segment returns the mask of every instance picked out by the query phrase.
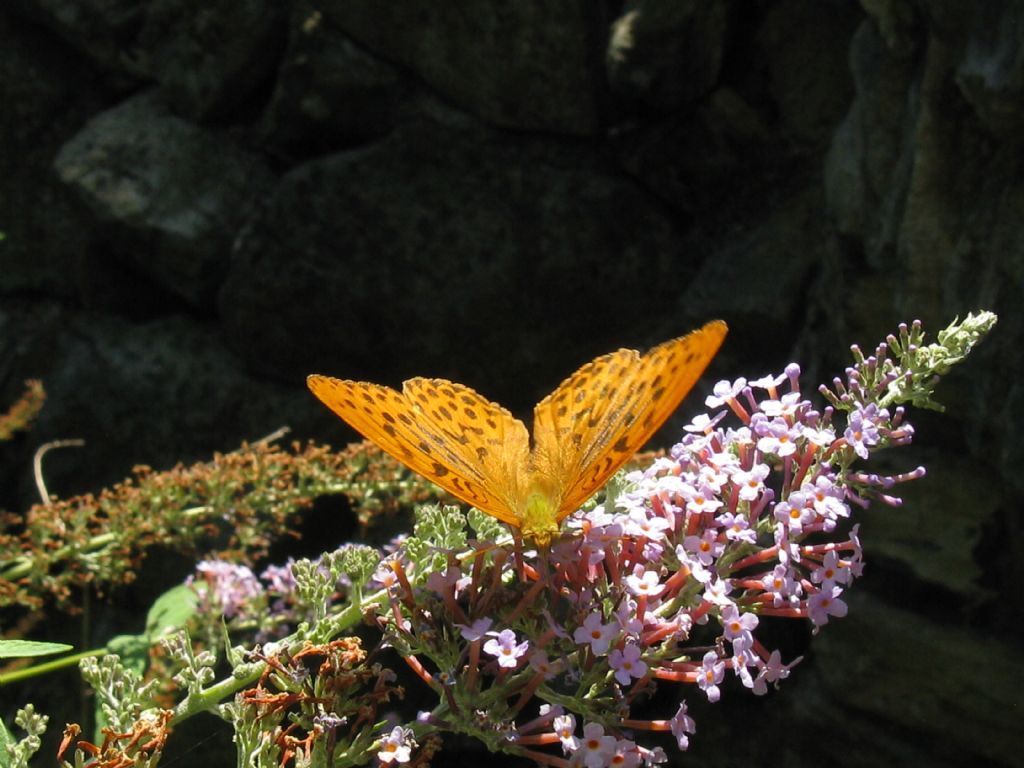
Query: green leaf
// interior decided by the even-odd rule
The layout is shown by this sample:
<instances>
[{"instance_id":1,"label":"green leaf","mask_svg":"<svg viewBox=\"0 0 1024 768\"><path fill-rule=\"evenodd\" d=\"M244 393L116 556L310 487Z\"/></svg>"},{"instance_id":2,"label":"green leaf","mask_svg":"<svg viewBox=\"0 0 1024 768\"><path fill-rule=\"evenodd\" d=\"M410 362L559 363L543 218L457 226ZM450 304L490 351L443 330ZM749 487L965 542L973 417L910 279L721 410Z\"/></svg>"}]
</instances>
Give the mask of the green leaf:
<instances>
[{"instance_id":1,"label":"green leaf","mask_svg":"<svg viewBox=\"0 0 1024 768\"><path fill-rule=\"evenodd\" d=\"M0 719L0 768L9 768L11 757L8 750L9 745L13 746L14 740L4 725L2 719Z\"/></svg>"},{"instance_id":2,"label":"green leaf","mask_svg":"<svg viewBox=\"0 0 1024 768\"><path fill-rule=\"evenodd\" d=\"M121 635L111 638L106 647L109 652L116 654L120 657L123 665L141 676L146 670L149 660L149 652L151 641L148 635Z\"/></svg>"},{"instance_id":3,"label":"green leaf","mask_svg":"<svg viewBox=\"0 0 1024 768\"><path fill-rule=\"evenodd\" d=\"M22 640L0 640L0 658L17 658L43 656L66 652L73 649L73 646L61 643L41 642Z\"/></svg>"},{"instance_id":4,"label":"green leaf","mask_svg":"<svg viewBox=\"0 0 1024 768\"><path fill-rule=\"evenodd\" d=\"M192 616L196 613L198 598L194 590L189 585L181 584L163 593L152 605L147 615L145 634L153 641L172 630L184 627Z\"/></svg>"}]
</instances>

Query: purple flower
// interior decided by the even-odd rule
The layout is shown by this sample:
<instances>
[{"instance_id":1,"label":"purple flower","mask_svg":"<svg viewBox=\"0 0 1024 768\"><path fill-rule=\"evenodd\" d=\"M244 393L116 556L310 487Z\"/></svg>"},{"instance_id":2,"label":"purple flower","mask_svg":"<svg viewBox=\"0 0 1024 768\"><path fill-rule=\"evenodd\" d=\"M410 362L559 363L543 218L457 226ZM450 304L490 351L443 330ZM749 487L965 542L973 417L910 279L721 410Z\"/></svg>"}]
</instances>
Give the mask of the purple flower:
<instances>
[{"instance_id":1,"label":"purple flower","mask_svg":"<svg viewBox=\"0 0 1024 768\"><path fill-rule=\"evenodd\" d=\"M716 522L720 525L725 528L726 537L731 541L740 541L751 544L756 544L756 532L749 527L749 523L746 516L742 514L735 514L726 512L716 517Z\"/></svg>"},{"instance_id":2,"label":"purple flower","mask_svg":"<svg viewBox=\"0 0 1024 768\"><path fill-rule=\"evenodd\" d=\"M489 618L476 619L471 625L456 624L460 631L460 633L464 639L470 642L476 641L486 635L493 623L493 620Z\"/></svg>"},{"instance_id":3,"label":"purple flower","mask_svg":"<svg viewBox=\"0 0 1024 768\"><path fill-rule=\"evenodd\" d=\"M818 515L833 523L840 517L849 517L851 509L843 502L844 492L835 483L832 479L825 475L818 475L813 484L805 483L800 490L810 498Z\"/></svg>"},{"instance_id":4,"label":"purple flower","mask_svg":"<svg viewBox=\"0 0 1024 768\"><path fill-rule=\"evenodd\" d=\"M717 685L723 680L726 664L718 655L715 650L710 650L703 656L701 669L698 669L697 684L706 694L709 701L713 703L718 701L720 697L720 690Z\"/></svg>"},{"instance_id":5,"label":"purple flower","mask_svg":"<svg viewBox=\"0 0 1024 768\"><path fill-rule=\"evenodd\" d=\"M684 538L684 544L676 546L676 554L679 560L681 566L685 566L690 572L691 577L703 584L707 584L713 579L713 575L707 566L703 563L701 558L686 548ZM686 537L696 541L690 541L699 546L700 540L698 536Z\"/></svg>"},{"instance_id":6,"label":"purple flower","mask_svg":"<svg viewBox=\"0 0 1024 768\"><path fill-rule=\"evenodd\" d=\"M609 761L607 764L613 768L637 768L641 762L641 757L639 749L635 742L627 739L619 739L616 743Z\"/></svg>"},{"instance_id":7,"label":"purple flower","mask_svg":"<svg viewBox=\"0 0 1024 768\"><path fill-rule=\"evenodd\" d=\"M782 665L781 656L779 650L773 650L768 660L762 663L762 667L752 687L753 692L757 695L764 695L767 691L767 684L776 682L788 677L790 668L801 661L802 657L796 659L788 665Z\"/></svg>"},{"instance_id":8,"label":"purple flower","mask_svg":"<svg viewBox=\"0 0 1024 768\"><path fill-rule=\"evenodd\" d=\"M411 730L396 725L388 735L383 737L381 741L381 748L376 755L381 763L404 763L409 762L411 755L411 748L414 743Z\"/></svg>"},{"instance_id":9,"label":"purple flower","mask_svg":"<svg viewBox=\"0 0 1024 768\"><path fill-rule=\"evenodd\" d=\"M793 455L796 451L796 442L800 435L800 427L791 427L783 419L778 419L768 422L759 422L757 432L760 436L756 446L760 452L766 454L772 454L782 457Z\"/></svg>"},{"instance_id":10,"label":"purple flower","mask_svg":"<svg viewBox=\"0 0 1024 768\"><path fill-rule=\"evenodd\" d=\"M731 642L734 652L751 648L753 644L753 636L752 631L757 627L759 620L756 614L750 612L740 613L737 606L733 604L725 606L722 610L721 621L724 631L725 638Z\"/></svg>"},{"instance_id":11,"label":"purple flower","mask_svg":"<svg viewBox=\"0 0 1024 768\"><path fill-rule=\"evenodd\" d=\"M837 583L848 584L851 579L849 564L839 558L837 552L833 550L828 552L825 557L822 566L811 572L811 580L821 585L823 591L829 589Z\"/></svg>"},{"instance_id":12,"label":"purple flower","mask_svg":"<svg viewBox=\"0 0 1024 768\"><path fill-rule=\"evenodd\" d=\"M518 665L518 661L527 651L529 647L528 640L518 644L515 632L509 628L498 633L484 644L483 649L488 654L496 657L500 667L509 668L514 668Z\"/></svg>"},{"instance_id":13,"label":"purple flower","mask_svg":"<svg viewBox=\"0 0 1024 768\"><path fill-rule=\"evenodd\" d=\"M558 736L563 748L563 751L567 754L575 751L579 745L579 741L575 735L576 719L571 713L553 718L553 727L554 731Z\"/></svg>"},{"instance_id":14,"label":"purple flower","mask_svg":"<svg viewBox=\"0 0 1024 768\"><path fill-rule=\"evenodd\" d=\"M638 747L642 754L645 768L652 768L658 765L662 765L668 762L668 758L663 748L659 746L652 749L647 749L642 747Z\"/></svg>"},{"instance_id":15,"label":"purple flower","mask_svg":"<svg viewBox=\"0 0 1024 768\"><path fill-rule=\"evenodd\" d=\"M698 488L684 486L683 493L684 498L687 499L686 510L694 514L700 514L704 512L713 512L722 506L722 502L716 498L715 491L705 484L702 487Z\"/></svg>"},{"instance_id":16,"label":"purple flower","mask_svg":"<svg viewBox=\"0 0 1024 768\"><path fill-rule=\"evenodd\" d=\"M615 751L617 744L617 738L604 734L603 726L597 723L586 723L584 727L584 734L574 758L582 762L588 768L605 768L609 763Z\"/></svg>"},{"instance_id":17,"label":"purple flower","mask_svg":"<svg viewBox=\"0 0 1024 768\"><path fill-rule=\"evenodd\" d=\"M694 417L690 424L684 426L685 431L693 433L706 434L712 431L719 422L724 419L728 412L723 411L711 417L707 414L699 414Z\"/></svg>"},{"instance_id":18,"label":"purple flower","mask_svg":"<svg viewBox=\"0 0 1024 768\"><path fill-rule=\"evenodd\" d=\"M287 595L292 593L296 586L294 575L291 567L294 561L291 557L284 565L268 565L259 577L268 584L267 589L281 595Z\"/></svg>"},{"instance_id":19,"label":"purple flower","mask_svg":"<svg viewBox=\"0 0 1024 768\"><path fill-rule=\"evenodd\" d=\"M750 382L750 387L767 390L770 393L775 392L779 384L783 383L786 379L785 373L776 375L768 374Z\"/></svg>"},{"instance_id":20,"label":"purple flower","mask_svg":"<svg viewBox=\"0 0 1024 768\"><path fill-rule=\"evenodd\" d=\"M808 504L808 499L803 493L795 492L790 494L787 500L775 504L774 515L777 520L785 525L794 533L801 533L804 527L814 522L815 518L815 511L813 505Z\"/></svg>"},{"instance_id":21,"label":"purple flower","mask_svg":"<svg viewBox=\"0 0 1024 768\"><path fill-rule=\"evenodd\" d=\"M622 631L630 636L638 637L643 630L644 618L637 615L637 602L625 595L617 607L614 614ZM647 616L651 615L648 610Z\"/></svg>"},{"instance_id":22,"label":"purple flower","mask_svg":"<svg viewBox=\"0 0 1024 768\"><path fill-rule=\"evenodd\" d=\"M804 426L802 430L802 436L807 442L816 447L821 447L830 446L835 440L835 432L830 428L821 428L817 426Z\"/></svg>"},{"instance_id":23,"label":"purple flower","mask_svg":"<svg viewBox=\"0 0 1024 768\"><path fill-rule=\"evenodd\" d=\"M836 585L829 588L824 588L817 593L810 596L807 601L808 607L808 615L816 629L828 623L830 615L841 618L847 614L848 605L838 597L844 591Z\"/></svg>"},{"instance_id":24,"label":"purple flower","mask_svg":"<svg viewBox=\"0 0 1024 768\"><path fill-rule=\"evenodd\" d=\"M263 587L251 569L246 566L215 560L208 560L197 563L197 569L206 583L208 598L220 608L225 617L229 618L239 613L243 607L261 594Z\"/></svg>"},{"instance_id":25,"label":"purple flower","mask_svg":"<svg viewBox=\"0 0 1024 768\"><path fill-rule=\"evenodd\" d=\"M799 602L799 596L803 591L798 581L794 579L789 567L783 564L775 565L772 573L765 575L762 581L766 591L773 595L773 607L779 607L786 603L794 603Z\"/></svg>"},{"instance_id":26,"label":"purple flower","mask_svg":"<svg viewBox=\"0 0 1024 768\"><path fill-rule=\"evenodd\" d=\"M644 537L658 541L665 541L668 532L672 527L672 523L663 517L651 514L645 506L633 505L629 510L629 515L624 522L623 527L624 535Z\"/></svg>"},{"instance_id":27,"label":"purple flower","mask_svg":"<svg viewBox=\"0 0 1024 768\"><path fill-rule=\"evenodd\" d=\"M704 599L713 604L718 605L732 605L732 600L728 597L732 590L731 580L716 577L705 583L704 594Z\"/></svg>"},{"instance_id":28,"label":"purple flower","mask_svg":"<svg viewBox=\"0 0 1024 768\"><path fill-rule=\"evenodd\" d=\"M747 501L756 500L764 488L764 482L769 473L769 467L764 464L756 464L749 470L738 470L732 473L732 482L739 487L739 499Z\"/></svg>"},{"instance_id":29,"label":"purple flower","mask_svg":"<svg viewBox=\"0 0 1024 768\"><path fill-rule=\"evenodd\" d=\"M557 661L553 663L549 659L547 655L543 650L537 649L529 657L528 662L530 667L543 675L545 679L551 679L559 671L560 665Z\"/></svg>"},{"instance_id":30,"label":"purple flower","mask_svg":"<svg viewBox=\"0 0 1024 768\"><path fill-rule=\"evenodd\" d=\"M611 643L618 631L617 623L603 623L603 615L599 612L592 612L584 621L583 625L576 629L573 636L574 641L579 644L589 644L592 652L597 656L601 656L607 653Z\"/></svg>"},{"instance_id":31,"label":"purple flower","mask_svg":"<svg viewBox=\"0 0 1024 768\"><path fill-rule=\"evenodd\" d=\"M460 569L456 566L450 566L444 572L436 571L429 576L426 583L427 588L432 590L442 597L452 593L458 599L459 592L471 583L471 577L464 577Z\"/></svg>"},{"instance_id":32,"label":"purple flower","mask_svg":"<svg viewBox=\"0 0 1024 768\"><path fill-rule=\"evenodd\" d=\"M626 586L628 591L635 596L645 595L649 597L655 597L661 594L664 590L664 585L660 583L659 575L656 571L650 570L645 570L641 564L634 569L634 573L626 577Z\"/></svg>"},{"instance_id":33,"label":"purple flower","mask_svg":"<svg viewBox=\"0 0 1024 768\"><path fill-rule=\"evenodd\" d=\"M677 712L670 721L670 726L672 734L676 738L679 749L684 751L688 749L689 741L688 735L696 732L695 720L687 714L687 705L685 701L682 701Z\"/></svg>"},{"instance_id":34,"label":"purple flower","mask_svg":"<svg viewBox=\"0 0 1024 768\"><path fill-rule=\"evenodd\" d=\"M613 649L609 655L608 659L610 667L615 671L615 678L622 685L628 685L633 678L641 678L648 673L648 665L641 658L641 649L634 643L627 643L622 650Z\"/></svg>"},{"instance_id":35,"label":"purple flower","mask_svg":"<svg viewBox=\"0 0 1024 768\"><path fill-rule=\"evenodd\" d=\"M845 438L860 458L865 459L869 456L869 447L878 444L880 437L878 423L889 418L888 412L884 409L880 411L875 403L871 403L864 408L852 411L849 415L847 428L844 433Z\"/></svg>"},{"instance_id":36,"label":"purple flower","mask_svg":"<svg viewBox=\"0 0 1024 768\"><path fill-rule=\"evenodd\" d=\"M763 413L770 418L781 417L790 417L794 416L802 405L805 405L806 401L802 401L798 392L792 392L785 395L780 399L772 399L761 401L759 404Z\"/></svg>"},{"instance_id":37,"label":"purple flower","mask_svg":"<svg viewBox=\"0 0 1024 768\"><path fill-rule=\"evenodd\" d=\"M393 567L391 559L384 559L378 566L371 579L383 587L389 590L398 585L398 577Z\"/></svg>"},{"instance_id":38,"label":"purple flower","mask_svg":"<svg viewBox=\"0 0 1024 768\"><path fill-rule=\"evenodd\" d=\"M717 540L718 532L714 529L708 529L699 536L693 535L684 537L683 547L694 555L703 565L708 566L724 551L725 545Z\"/></svg>"},{"instance_id":39,"label":"purple flower","mask_svg":"<svg viewBox=\"0 0 1024 768\"><path fill-rule=\"evenodd\" d=\"M730 400L735 400L742 392L747 385L746 378L740 378L732 382L723 380L716 383L713 387L713 394L705 399L705 405L709 408L713 409L718 408Z\"/></svg>"}]
</instances>

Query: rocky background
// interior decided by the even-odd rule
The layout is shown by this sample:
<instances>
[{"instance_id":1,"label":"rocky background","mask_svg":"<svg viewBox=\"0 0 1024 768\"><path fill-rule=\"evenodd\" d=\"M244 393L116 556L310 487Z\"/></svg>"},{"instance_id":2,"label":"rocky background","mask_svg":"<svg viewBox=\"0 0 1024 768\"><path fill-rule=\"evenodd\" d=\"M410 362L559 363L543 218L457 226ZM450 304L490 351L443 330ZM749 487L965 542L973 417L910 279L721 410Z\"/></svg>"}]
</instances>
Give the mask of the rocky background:
<instances>
[{"instance_id":1,"label":"rocky background","mask_svg":"<svg viewBox=\"0 0 1024 768\"><path fill-rule=\"evenodd\" d=\"M619 345L645 347L719 316L733 329L708 379L760 375L797 358L809 383L840 373L850 342L872 345L902 321L920 317L933 332L973 308L993 308L1002 318L990 340L939 390L947 415L917 414L918 447L892 461L929 466L930 477L906 489L907 505L864 516L868 568L848 617L814 639L807 660L775 696L699 709L689 760L705 765L1018 766L1022 750L1021 591L1024 397L1021 354L1024 276L1024 5L1013 0L645 0L496 1L246 0L229 4L179 0L8 0L0 6L0 308L0 404L13 402L27 376L42 377L51 398L32 433L0 447L0 507L23 509L34 500L30 454L46 439L80 437L88 446L47 456L49 490L62 495L100 488L142 462L158 467L205 458L288 424L296 435L341 443L352 437L307 393L302 380L311 371L397 384L409 375L439 375L465 382L522 414L577 364Z\"/></svg>"}]
</instances>

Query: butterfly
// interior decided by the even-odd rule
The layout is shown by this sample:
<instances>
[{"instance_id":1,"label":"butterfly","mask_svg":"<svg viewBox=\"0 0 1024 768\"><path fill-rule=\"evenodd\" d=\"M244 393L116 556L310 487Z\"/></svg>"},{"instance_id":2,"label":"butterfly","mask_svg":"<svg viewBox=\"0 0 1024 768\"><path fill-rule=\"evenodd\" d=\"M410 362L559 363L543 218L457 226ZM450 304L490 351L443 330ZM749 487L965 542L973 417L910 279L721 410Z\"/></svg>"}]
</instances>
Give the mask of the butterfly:
<instances>
[{"instance_id":1,"label":"butterfly","mask_svg":"<svg viewBox=\"0 0 1024 768\"><path fill-rule=\"evenodd\" d=\"M728 327L721 321L712 321L696 331L660 344L641 356L636 350L622 349L599 357L579 368L535 407L532 437L524 424L503 407L484 398L469 387L442 379L416 377L403 382L402 392L379 384L312 375L306 380L313 394L357 431L399 461L459 499L520 530L526 540L546 547L558 532L560 522L586 501L654 434L692 388L723 342Z\"/></svg>"}]
</instances>

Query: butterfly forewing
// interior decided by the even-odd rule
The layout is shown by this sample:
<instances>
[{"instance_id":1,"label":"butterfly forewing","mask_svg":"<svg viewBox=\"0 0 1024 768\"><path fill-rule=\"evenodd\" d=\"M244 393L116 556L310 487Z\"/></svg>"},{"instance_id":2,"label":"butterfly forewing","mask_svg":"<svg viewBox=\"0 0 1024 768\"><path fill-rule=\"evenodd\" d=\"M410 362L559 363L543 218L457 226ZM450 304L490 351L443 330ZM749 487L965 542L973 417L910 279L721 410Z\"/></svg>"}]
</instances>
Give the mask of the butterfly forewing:
<instances>
[{"instance_id":1,"label":"butterfly forewing","mask_svg":"<svg viewBox=\"0 0 1024 768\"><path fill-rule=\"evenodd\" d=\"M558 515L560 519L573 511L596 491L656 432L693 386L721 344L726 332L725 323L713 322L692 333L661 344L641 357L635 351L623 350L601 357L582 367L535 408L534 440L538 466L549 465L545 472L562 480Z\"/></svg>"},{"instance_id":2,"label":"butterfly forewing","mask_svg":"<svg viewBox=\"0 0 1024 768\"><path fill-rule=\"evenodd\" d=\"M515 524L516 518L501 490L480 463L471 443L458 439L458 430L450 430L454 437L436 427L431 419L423 416L443 403L429 403L424 409L422 401L382 385L313 375L306 380L312 392L333 411L360 433L396 459L466 503L473 505L506 522ZM514 433L513 419L506 414L501 426L510 433ZM525 427L518 423L521 430L525 433Z\"/></svg>"},{"instance_id":3,"label":"butterfly forewing","mask_svg":"<svg viewBox=\"0 0 1024 768\"><path fill-rule=\"evenodd\" d=\"M431 435L436 448L452 460L454 465L473 467L489 495L501 501L511 518L505 522L517 523L515 512L522 500L521 477L528 463L529 435L525 425L501 406L489 401L470 388L447 380L439 379L414 378L403 383L403 393L417 411L419 427Z\"/></svg>"}]
</instances>

